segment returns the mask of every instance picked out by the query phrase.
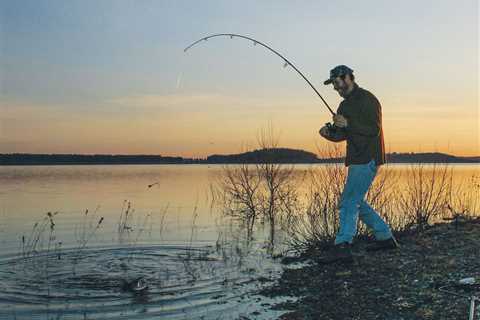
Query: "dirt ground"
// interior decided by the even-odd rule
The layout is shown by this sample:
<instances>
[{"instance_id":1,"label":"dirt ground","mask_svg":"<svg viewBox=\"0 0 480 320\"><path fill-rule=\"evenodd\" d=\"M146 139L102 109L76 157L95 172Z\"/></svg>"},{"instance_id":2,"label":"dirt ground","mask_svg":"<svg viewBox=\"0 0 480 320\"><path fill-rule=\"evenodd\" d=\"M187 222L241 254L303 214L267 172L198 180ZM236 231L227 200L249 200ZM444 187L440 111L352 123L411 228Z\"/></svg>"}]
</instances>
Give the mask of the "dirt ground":
<instances>
[{"instance_id":1,"label":"dirt ground","mask_svg":"<svg viewBox=\"0 0 480 320\"><path fill-rule=\"evenodd\" d=\"M357 240L354 246L355 263L350 265L335 264L329 265L319 265L315 261L322 253L318 250L311 250L299 257L286 262L305 261L309 263L299 268L286 268L280 279L261 293L267 296L294 296L300 298L295 302L281 303L272 308L277 309L290 310L279 318L284 320L303 319L363 320L378 319L398 320L421 319L468 319L470 303L468 298L447 293L441 290L446 290L469 296L475 295L480 298L480 218L469 222L436 224L421 232L412 232L396 236L402 248L398 250L370 253L365 251L366 240ZM460 285L458 280L474 276L476 283L472 285ZM480 299L477 303L476 319L480 319Z\"/></svg>"}]
</instances>

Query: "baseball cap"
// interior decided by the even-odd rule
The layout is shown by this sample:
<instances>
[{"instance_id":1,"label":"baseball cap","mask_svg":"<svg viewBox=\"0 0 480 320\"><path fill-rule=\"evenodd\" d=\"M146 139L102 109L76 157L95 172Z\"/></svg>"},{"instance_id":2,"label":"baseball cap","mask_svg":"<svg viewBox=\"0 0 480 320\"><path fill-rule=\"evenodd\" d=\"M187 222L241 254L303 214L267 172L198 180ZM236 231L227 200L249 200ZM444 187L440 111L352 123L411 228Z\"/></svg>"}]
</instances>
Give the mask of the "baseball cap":
<instances>
[{"instance_id":1,"label":"baseball cap","mask_svg":"<svg viewBox=\"0 0 480 320\"><path fill-rule=\"evenodd\" d=\"M345 65L338 65L330 71L330 77L325 82L324 80L324 85L327 85L333 82L334 79L340 76L353 73L353 70L347 66Z\"/></svg>"}]
</instances>

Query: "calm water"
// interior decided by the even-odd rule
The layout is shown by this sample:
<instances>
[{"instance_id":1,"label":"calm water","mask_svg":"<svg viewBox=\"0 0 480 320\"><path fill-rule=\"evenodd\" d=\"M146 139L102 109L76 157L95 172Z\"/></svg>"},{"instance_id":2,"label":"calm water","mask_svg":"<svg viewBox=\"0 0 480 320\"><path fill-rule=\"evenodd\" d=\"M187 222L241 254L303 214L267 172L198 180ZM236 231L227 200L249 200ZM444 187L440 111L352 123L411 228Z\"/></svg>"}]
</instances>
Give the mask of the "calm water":
<instances>
[{"instance_id":1,"label":"calm water","mask_svg":"<svg viewBox=\"0 0 480 320\"><path fill-rule=\"evenodd\" d=\"M265 304L274 301L254 295L255 290L265 284L254 280L260 277L274 279L282 268L269 258L261 242L248 245L241 241L241 235L234 226L220 219L219 214L210 209L210 180L221 170L219 166L126 166L54 166L0 167L0 319L197 319L233 319L256 312L259 319L268 319L281 312L268 311ZM129 219L123 223L127 227L121 234L118 227L127 210L130 202ZM145 291L134 291L138 277L149 286ZM50 234L51 224L46 212L52 212L53 230Z\"/></svg>"},{"instance_id":2,"label":"calm water","mask_svg":"<svg viewBox=\"0 0 480 320\"><path fill-rule=\"evenodd\" d=\"M272 302L252 295L260 284L255 279L260 276L275 279L282 267L267 257L261 240L252 246L244 245L235 227L220 218L218 212L210 208L210 184L221 171L221 166L194 165L108 166L48 166L0 167L0 319L152 319L160 317L176 319L228 319L227 313L231 319L257 311L256 319L274 318L275 314L262 305ZM454 165L456 182L462 182L479 175L479 165ZM138 278L149 286L146 290L134 291ZM403 171L406 165L391 165L388 170ZM300 165L296 170L306 170L312 166ZM130 203L128 220L122 220ZM229 245L227 240L236 239L234 247ZM50 222L46 212L55 213ZM119 233L119 223L126 227ZM245 293L253 293L247 300Z\"/></svg>"}]
</instances>

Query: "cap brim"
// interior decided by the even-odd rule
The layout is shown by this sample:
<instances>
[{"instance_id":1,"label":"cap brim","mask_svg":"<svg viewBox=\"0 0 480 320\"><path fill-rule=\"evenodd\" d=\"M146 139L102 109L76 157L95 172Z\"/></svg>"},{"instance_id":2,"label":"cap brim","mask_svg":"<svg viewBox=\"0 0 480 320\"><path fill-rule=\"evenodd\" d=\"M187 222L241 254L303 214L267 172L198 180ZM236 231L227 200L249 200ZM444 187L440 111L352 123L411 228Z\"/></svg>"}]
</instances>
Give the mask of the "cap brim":
<instances>
[{"instance_id":1,"label":"cap brim","mask_svg":"<svg viewBox=\"0 0 480 320\"><path fill-rule=\"evenodd\" d=\"M327 85L333 82L333 79L329 79L325 81L324 80L324 85Z\"/></svg>"}]
</instances>

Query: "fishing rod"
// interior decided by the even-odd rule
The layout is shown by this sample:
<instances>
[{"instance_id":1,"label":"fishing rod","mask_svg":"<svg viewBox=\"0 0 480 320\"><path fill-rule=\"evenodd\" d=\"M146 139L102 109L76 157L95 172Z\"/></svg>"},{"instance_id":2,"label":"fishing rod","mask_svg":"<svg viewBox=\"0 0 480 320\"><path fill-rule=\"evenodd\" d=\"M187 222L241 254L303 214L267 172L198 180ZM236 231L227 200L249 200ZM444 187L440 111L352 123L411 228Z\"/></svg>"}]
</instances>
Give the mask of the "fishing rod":
<instances>
[{"instance_id":1,"label":"fishing rod","mask_svg":"<svg viewBox=\"0 0 480 320\"><path fill-rule=\"evenodd\" d=\"M290 65L310 86L315 92L325 105L328 109L332 115L335 115L334 111L330 107L323 97L322 97L318 91L313 85L295 65L285 57L269 46L259 41L249 37L237 34L224 33L220 34L214 34L200 39L194 42L185 48L184 51L185 52L197 44L203 41L207 41L208 39L216 37L225 36L230 37L230 39L235 38L233 37L246 39L252 41L255 46L258 44L264 47L278 56L284 60L284 68Z\"/></svg>"}]
</instances>

